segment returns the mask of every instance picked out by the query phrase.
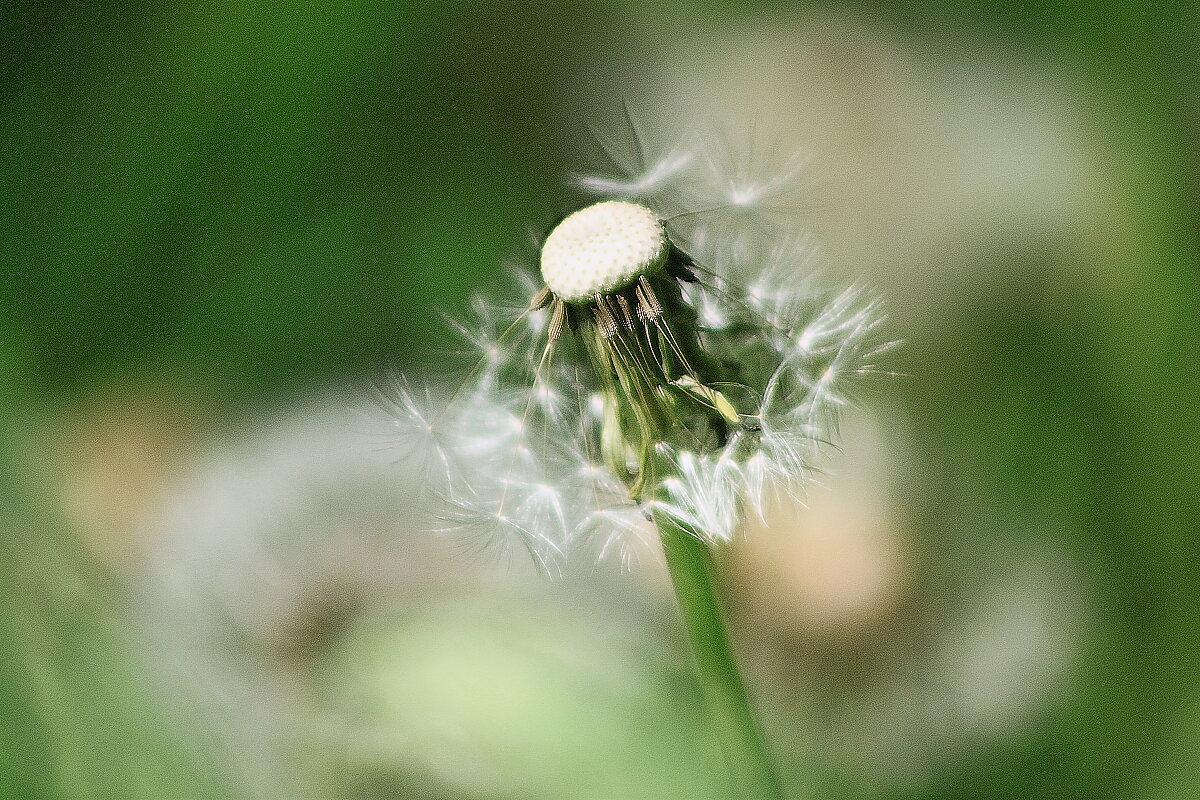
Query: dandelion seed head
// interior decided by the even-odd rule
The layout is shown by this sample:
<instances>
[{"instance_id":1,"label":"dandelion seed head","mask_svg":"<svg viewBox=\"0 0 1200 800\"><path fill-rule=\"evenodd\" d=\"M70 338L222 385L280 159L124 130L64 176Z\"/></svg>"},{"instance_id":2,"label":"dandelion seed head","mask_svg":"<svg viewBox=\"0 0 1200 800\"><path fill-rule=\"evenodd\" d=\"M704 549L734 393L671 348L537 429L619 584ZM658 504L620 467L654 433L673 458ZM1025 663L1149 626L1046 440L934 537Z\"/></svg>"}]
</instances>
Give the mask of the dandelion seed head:
<instances>
[{"instance_id":1,"label":"dandelion seed head","mask_svg":"<svg viewBox=\"0 0 1200 800\"><path fill-rule=\"evenodd\" d=\"M438 529L472 536L522 552L547 573L571 553L611 556L629 565L655 536L652 516L663 513L712 544L733 539L747 514L762 518L773 498L803 499L842 408L852 400L855 378L874 369L874 359L887 348L879 337L881 311L860 287L829 293L814 279L819 251L797 223L797 181L803 159L772 148L742 152L730 139L691 137L652 156L628 116L632 133L623 142L601 141L620 177L576 177L576 184L605 198L564 218L541 243L540 270L516 269L515 297L473 302L471 319L451 326L476 355L477 365L437 409L432 394L415 392L405 383L392 395L398 430L427 466L425 484L430 506L438 508Z\"/></svg>"},{"instance_id":2,"label":"dandelion seed head","mask_svg":"<svg viewBox=\"0 0 1200 800\"><path fill-rule=\"evenodd\" d=\"M667 237L661 220L648 207L627 201L603 201L576 211L557 225L547 238L541 251L541 271L548 287L561 299L567 302L585 301L598 294L607 294L629 286L640 276L652 274L661 268L667 254Z\"/></svg>"}]
</instances>

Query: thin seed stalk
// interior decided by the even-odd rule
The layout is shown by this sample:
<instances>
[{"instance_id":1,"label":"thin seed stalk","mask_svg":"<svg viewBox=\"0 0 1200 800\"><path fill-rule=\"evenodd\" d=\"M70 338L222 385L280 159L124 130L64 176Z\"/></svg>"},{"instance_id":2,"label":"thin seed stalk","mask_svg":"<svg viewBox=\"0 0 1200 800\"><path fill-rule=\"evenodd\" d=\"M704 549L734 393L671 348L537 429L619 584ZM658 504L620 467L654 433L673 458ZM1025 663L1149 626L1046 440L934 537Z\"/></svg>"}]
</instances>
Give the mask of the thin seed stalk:
<instances>
[{"instance_id":1,"label":"thin seed stalk","mask_svg":"<svg viewBox=\"0 0 1200 800\"><path fill-rule=\"evenodd\" d=\"M759 727L751 710L740 673L733 657L717 595L713 565L708 544L690 533L665 514L657 513L655 517L671 579L688 634L703 695L721 745L730 774L736 797L757 800L782 800L782 790Z\"/></svg>"},{"instance_id":2,"label":"thin seed stalk","mask_svg":"<svg viewBox=\"0 0 1200 800\"><path fill-rule=\"evenodd\" d=\"M654 280L643 276L634 291L596 297L593 318L580 321L588 356L604 387L606 406L602 444L608 466L625 479L632 495L645 500L662 491L658 480L672 468L657 451L658 443L673 440L686 430L692 438L709 433L723 441L743 423L735 407L712 385L723 379L727 368L705 352L700 340L695 310L685 302L675 277ZM735 796L747 800L782 800L781 788L750 706L730 647L717 596L712 561L707 544L665 513L655 512L655 519L695 660L700 685L730 773Z\"/></svg>"}]
</instances>

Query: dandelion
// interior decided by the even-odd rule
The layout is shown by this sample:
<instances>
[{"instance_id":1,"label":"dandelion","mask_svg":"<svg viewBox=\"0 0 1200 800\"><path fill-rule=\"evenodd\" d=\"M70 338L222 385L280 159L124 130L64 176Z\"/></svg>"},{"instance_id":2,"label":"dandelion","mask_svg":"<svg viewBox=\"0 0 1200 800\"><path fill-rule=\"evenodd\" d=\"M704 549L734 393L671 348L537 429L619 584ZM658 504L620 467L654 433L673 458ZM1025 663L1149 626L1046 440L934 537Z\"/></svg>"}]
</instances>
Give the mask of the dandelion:
<instances>
[{"instance_id":1,"label":"dandelion","mask_svg":"<svg viewBox=\"0 0 1200 800\"><path fill-rule=\"evenodd\" d=\"M390 392L398 429L425 467L426 485L446 528L491 529L492 538L525 550L551 572L573 550L600 536L599 551L629 553L622 540L641 541L656 509L687 523L690 533L711 543L733 539L745 513L762 516L773 494L800 495L856 376L869 371L882 346L876 332L882 316L860 289L823 293L812 285L816 250L810 238L782 224L780 209L788 205L786 178L795 178L797 157L766 159L767 175L755 176L746 161L710 152L713 142L698 140L690 148L678 144L660 157L613 155L619 174L576 176L576 185L608 196L564 218L542 242L538 272L518 270L516 300L478 295L472 302L472 320L451 322L476 365L447 403L439 405L433 392L397 381ZM762 203L763 217L735 227ZM712 173L728 165L733 172L724 180Z\"/></svg>"},{"instance_id":2,"label":"dandelion","mask_svg":"<svg viewBox=\"0 0 1200 800\"><path fill-rule=\"evenodd\" d=\"M592 201L560 221L541 242L537 270L517 269L517 296L510 301L480 294L472 304L473 320L453 324L474 356L475 366L441 408L429 402L431 395L400 382L392 390L397 424L424 469L425 486L445 529L484 533L484 540L513 544L550 573L579 549L632 559L636 543L661 539L735 778L767 798L776 790L760 746L754 756L754 728L727 646L708 575L708 548L735 538L747 513L761 517L775 495L800 497L857 375L871 371L884 346L877 334L882 315L861 290L819 291L812 277L816 248L796 227L801 156L749 149L745 157L726 138L696 137L651 154L629 117L629 136L599 138L613 170L573 177Z\"/></svg>"}]
</instances>

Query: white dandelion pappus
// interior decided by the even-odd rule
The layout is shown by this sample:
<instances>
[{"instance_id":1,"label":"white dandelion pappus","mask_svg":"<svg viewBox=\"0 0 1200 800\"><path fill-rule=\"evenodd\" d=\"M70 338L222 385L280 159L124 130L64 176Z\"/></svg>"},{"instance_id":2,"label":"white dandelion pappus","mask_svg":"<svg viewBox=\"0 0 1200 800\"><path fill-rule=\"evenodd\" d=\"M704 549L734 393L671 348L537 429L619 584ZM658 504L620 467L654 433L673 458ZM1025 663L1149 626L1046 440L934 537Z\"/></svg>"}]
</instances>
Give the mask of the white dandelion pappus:
<instances>
[{"instance_id":1,"label":"white dandelion pappus","mask_svg":"<svg viewBox=\"0 0 1200 800\"><path fill-rule=\"evenodd\" d=\"M630 562L634 543L654 538L653 513L665 514L696 536L713 543L733 539L746 512L762 516L772 496L800 497L854 377L873 370L871 359L881 351L879 308L858 288L831 294L814 288L815 247L796 226L794 185L801 166L795 158L766 158L767 175L754 172L755 160L738 157L728 139L696 137L649 157L635 129L624 151L615 137L600 140L617 171L610 175L576 175L573 182L601 199L565 217L542 241L539 272L518 269L515 300L481 296L473 303L473 321L450 324L474 355L476 364L438 410L402 382L393 389L396 426L425 466L426 494L438 505L443 529L484 532L484 540L525 550L539 567L552 573L569 553L584 550Z\"/></svg>"}]
</instances>

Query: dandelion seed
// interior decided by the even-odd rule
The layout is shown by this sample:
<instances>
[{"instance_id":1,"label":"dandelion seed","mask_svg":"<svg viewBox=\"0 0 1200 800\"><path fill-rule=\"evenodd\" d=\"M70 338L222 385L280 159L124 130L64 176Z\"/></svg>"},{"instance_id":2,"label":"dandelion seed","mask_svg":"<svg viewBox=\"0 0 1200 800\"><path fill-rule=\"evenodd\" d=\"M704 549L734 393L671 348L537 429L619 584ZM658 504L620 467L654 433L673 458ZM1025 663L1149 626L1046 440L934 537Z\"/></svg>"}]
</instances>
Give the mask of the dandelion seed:
<instances>
[{"instance_id":1,"label":"dandelion seed","mask_svg":"<svg viewBox=\"0 0 1200 800\"><path fill-rule=\"evenodd\" d=\"M615 175L575 175L576 185L600 197L562 220L541 242L538 270L519 270L515 299L483 298L472 304L472 322L451 324L477 364L438 412L403 385L393 393L399 429L428 466L427 492L445 507L439 516L447 529L485 531L488 537L525 551L548 572L572 549L629 559L636 543L654 534L648 518L662 512L699 538L715 543L733 538L745 512L761 516L774 495L800 496L838 409L849 400L847 381L872 369L881 314L860 289L827 294L813 288L815 247L796 227L791 195L803 161L769 151L736 153L728 139L700 138L651 158L629 117L633 137L622 143L607 136L600 141L614 164Z\"/></svg>"}]
</instances>

